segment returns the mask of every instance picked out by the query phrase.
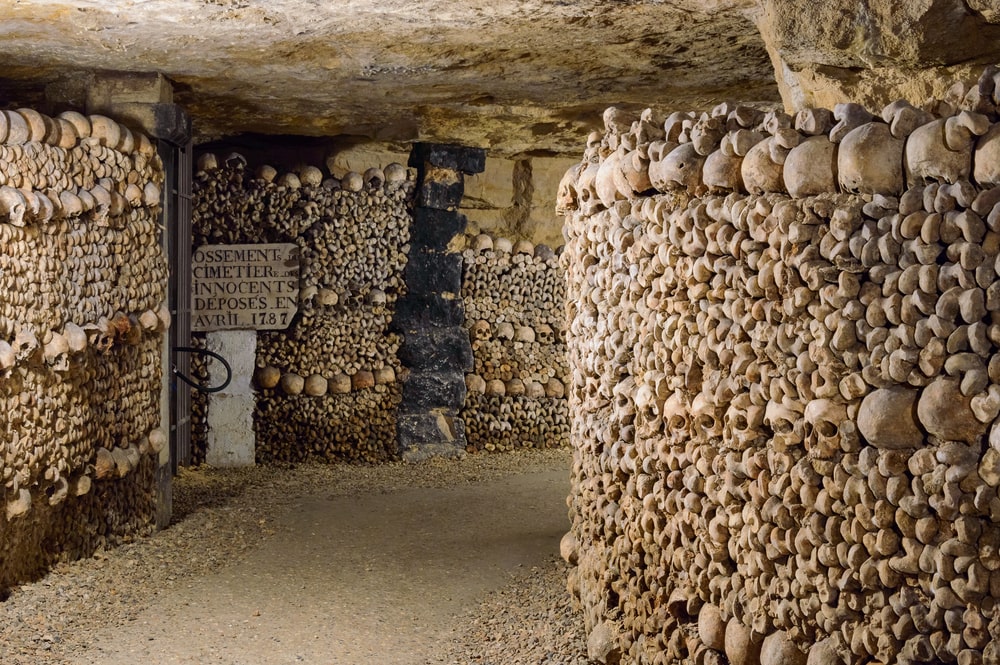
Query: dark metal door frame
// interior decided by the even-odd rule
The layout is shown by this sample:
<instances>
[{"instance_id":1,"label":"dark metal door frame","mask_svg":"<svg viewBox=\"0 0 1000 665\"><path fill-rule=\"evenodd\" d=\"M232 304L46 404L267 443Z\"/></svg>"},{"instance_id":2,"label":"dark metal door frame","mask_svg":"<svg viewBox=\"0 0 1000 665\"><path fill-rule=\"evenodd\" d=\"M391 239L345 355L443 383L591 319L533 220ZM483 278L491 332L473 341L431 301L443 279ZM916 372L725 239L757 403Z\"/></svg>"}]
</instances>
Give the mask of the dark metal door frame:
<instances>
[{"instance_id":1,"label":"dark metal door frame","mask_svg":"<svg viewBox=\"0 0 1000 665\"><path fill-rule=\"evenodd\" d=\"M191 198L193 171L192 144L189 140L183 147L161 140L159 146L165 173L164 220L168 243L168 258L170 265L169 306L173 318L169 336L170 359L173 372L190 377L190 354L177 349L191 346L191 323L190 300L191 278ZM178 467L190 465L192 460L191 437L191 389L189 385L172 377L171 390L170 454L173 474Z\"/></svg>"}]
</instances>

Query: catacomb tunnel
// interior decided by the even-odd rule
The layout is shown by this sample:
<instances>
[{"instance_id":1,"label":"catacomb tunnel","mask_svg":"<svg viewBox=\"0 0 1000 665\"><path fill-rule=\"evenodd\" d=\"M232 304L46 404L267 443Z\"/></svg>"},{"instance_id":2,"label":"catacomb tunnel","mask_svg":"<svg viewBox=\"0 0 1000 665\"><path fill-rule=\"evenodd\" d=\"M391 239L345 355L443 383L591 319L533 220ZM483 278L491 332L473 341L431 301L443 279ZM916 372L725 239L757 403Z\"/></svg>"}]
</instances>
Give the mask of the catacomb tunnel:
<instances>
[{"instance_id":1,"label":"catacomb tunnel","mask_svg":"<svg viewBox=\"0 0 1000 665\"><path fill-rule=\"evenodd\" d=\"M1000 662L1000 10L992 0L848 1L742 0L581 2L146 0L135 2L26 1L0 8L0 419L0 661L15 663L560 663L732 665L988 664Z\"/></svg>"}]
</instances>

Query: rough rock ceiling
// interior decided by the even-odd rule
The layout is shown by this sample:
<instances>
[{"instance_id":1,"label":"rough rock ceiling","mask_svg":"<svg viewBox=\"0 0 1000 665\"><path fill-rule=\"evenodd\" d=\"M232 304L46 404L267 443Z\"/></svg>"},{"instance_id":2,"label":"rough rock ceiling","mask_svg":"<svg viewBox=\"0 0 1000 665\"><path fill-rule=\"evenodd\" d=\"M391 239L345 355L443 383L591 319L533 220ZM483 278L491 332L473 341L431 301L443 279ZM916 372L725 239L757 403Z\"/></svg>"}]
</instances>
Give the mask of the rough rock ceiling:
<instances>
[{"instance_id":1,"label":"rough rock ceiling","mask_svg":"<svg viewBox=\"0 0 1000 665\"><path fill-rule=\"evenodd\" d=\"M381 139L458 141L512 153L527 151L578 152L583 139L609 104L703 109L725 99L775 101L779 98L771 64L757 29L743 13L729 10L739 3L524 0L133 0L121 3L104 0L17 0L0 4L0 57L5 64L1 77L41 84L85 70L162 72L176 84L176 100L192 113L200 140L242 132L312 135L364 135Z\"/></svg>"},{"instance_id":2,"label":"rough rock ceiling","mask_svg":"<svg viewBox=\"0 0 1000 665\"><path fill-rule=\"evenodd\" d=\"M9 0L0 3L0 57L3 63L0 103L16 103L56 80L70 81L92 71L161 72L175 82L176 100L192 113L199 141L246 132L316 136L356 135L394 141L425 140L464 142L505 153L536 152L578 153L585 136L609 104L666 110L708 108L723 100L778 102L780 88L786 106L832 103L850 93L877 104L898 89L917 95L939 93L920 72L952 65L963 76L1000 57L1000 11L997 0L849 0L121 0Z\"/></svg>"}]
</instances>

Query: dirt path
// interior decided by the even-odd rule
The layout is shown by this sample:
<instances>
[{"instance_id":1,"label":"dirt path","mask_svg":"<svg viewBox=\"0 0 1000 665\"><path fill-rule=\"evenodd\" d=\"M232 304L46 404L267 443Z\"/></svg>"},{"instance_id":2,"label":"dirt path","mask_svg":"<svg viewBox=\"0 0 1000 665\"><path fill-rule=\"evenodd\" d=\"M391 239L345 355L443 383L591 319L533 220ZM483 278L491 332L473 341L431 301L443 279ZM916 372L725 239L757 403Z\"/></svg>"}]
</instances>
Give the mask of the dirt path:
<instances>
[{"instance_id":1,"label":"dirt path","mask_svg":"<svg viewBox=\"0 0 1000 665\"><path fill-rule=\"evenodd\" d=\"M110 626L95 633L85 650L75 649L73 663L111 665L143 663L175 663L268 665L281 663L415 665L439 662L442 644L454 638L456 616L474 606L486 593L502 586L519 567L542 565L558 551L559 540L568 527L564 500L568 492L568 471L550 469L446 488L408 488L356 496L304 497L276 523L277 535L235 564L160 590L134 620L123 626Z\"/></svg>"}]
</instances>

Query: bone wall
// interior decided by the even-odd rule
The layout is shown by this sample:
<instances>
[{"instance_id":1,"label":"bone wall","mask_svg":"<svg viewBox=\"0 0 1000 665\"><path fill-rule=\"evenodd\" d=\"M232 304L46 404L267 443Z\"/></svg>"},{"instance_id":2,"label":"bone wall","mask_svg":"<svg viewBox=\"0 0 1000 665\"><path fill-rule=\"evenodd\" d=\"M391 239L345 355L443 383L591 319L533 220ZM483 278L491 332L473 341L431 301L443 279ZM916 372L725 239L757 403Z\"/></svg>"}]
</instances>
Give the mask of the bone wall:
<instances>
[{"instance_id":1,"label":"bone wall","mask_svg":"<svg viewBox=\"0 0 1000 665\"><path fill-rule=\"evenodd\" d=\"M559 447L569 444L569 424L564 382L568 377L564 336L564 275L555 252L545 245L480 234L469 238L463 256L462 295L474 361L473 371L466 374L467 397L462 413L469 450L505 451L523 447Z\"/></svg>"},{"instance_id":2,"label":"bone wall","mask_svg":"<svg viewBox=\"0 0 1000 665\"><path fill-rule=\"evenodd\" d=\"M388 330L396 299L405 291L402 276L408 250L410 215L407 205L413 186L405 167L398 164L345 174L341 179L325 178L317 167L303 166L284 174L267 165L251 170L242 156L234 154L222 160L209 152L201 158L194 188L194 244L292 242L300 246L300 278L299 311L288 330L258 332L255 383L259 390L255 416L258 462L294 462L311 459L381 462L395 455L395 409L401 395L397 384L399 335ZM194 448L205 448L203 439Z\"/></svg>"},{"instance_id":3,"label":"bone wall","mask_svg":"<svg viewBox=\"0 0 1000 665\"><path fill-rule=\"evenodd\" d=\"M573 524L562 552L574 564L569 586L583 605L591 658L608 663L841 663L996 662L1000 647L1000 496L1000 280L1000 130L994 80L987 74L957 104L896 102L874 113L854 104L802 111L794 117L724 104L707 113L629 116L612 108L605 113L605 132L592 134L582 163L566 174L559 203L565 214L571 435L575 450L570 512Z\"/></svg>"},{"instance_id":4,"label":"bone wall","mask_svg":"<svg viewBox=\"0 0 1000 665\"><path fill-rule=\"evenodd\" d=\"M570 157L517 156L513 158L490 153L483 172L465 175L463 196L458 211L468 218L467 233L474 235L484 233L556 246L562 244L562 218L553 212L558 184L563 174L576 160ZM362 171L371 163L406 162L410 148L407 144L341 140L339 146L335 140L325 161L328 171L336 178L350 171Z\"/></svg>"},{"instance_id":5,"label":"bone wall","mask_svg":"<svg viewBox=\"0 0 1000 665\"><path fill-rule=\"evenodd\" d=\"M167 267L160 245L159 214L163 171L155 148L148 138L104 116L67 112L52 118L29 109L0 112L0 404L0 472L4 485L0 526L0 590L33 577L57 561L85 556L152 530L156 511L154 472L167 437L160 427L161 349L170 318L165 304Z\"/></svg>"}]
</instances>

